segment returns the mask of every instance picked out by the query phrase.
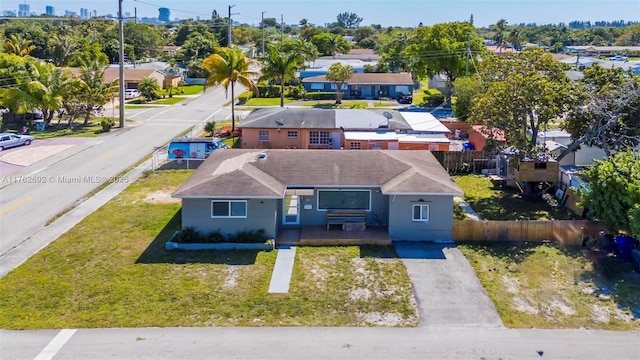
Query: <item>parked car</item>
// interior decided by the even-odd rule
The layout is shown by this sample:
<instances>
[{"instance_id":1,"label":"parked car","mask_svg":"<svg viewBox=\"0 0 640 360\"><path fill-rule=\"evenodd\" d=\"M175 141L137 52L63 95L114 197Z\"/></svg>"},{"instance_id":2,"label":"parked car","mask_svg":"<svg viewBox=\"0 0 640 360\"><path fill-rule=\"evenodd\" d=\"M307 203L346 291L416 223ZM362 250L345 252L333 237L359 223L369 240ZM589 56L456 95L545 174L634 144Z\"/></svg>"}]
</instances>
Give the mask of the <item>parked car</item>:
<instances>
[{"instance_id":1,"label":"parked car","mask_svg":"<svg viewBox=\"0 0 640 360\"><path fill-rule=\"evenodd\" d=\"M6 149L22 145L30 145L34 138L33 136L29 135L21 135L10 133L0 133L0 151Z\"/></svg>"},{"instance_id":2,"label":"parked car","mask_svg":"<svg viewBox=\"0 0 640 360\"><path fill-rule=\"evenodd\" d=\"M610 61L626 61L628 58L626 56L616 55L609 58Z\"/></svg>"},{"instance_id":3,"label":"parked car","mask_svg":"<svg viewBox=\"0 0 640 360\"><path fill-rule=\"evenodd\" d=\"M125 92L125 99L127 100L136 98L140 96L140 94L138 90L136 89L126 89Z\"/></svg>"},{"instance_id":4,"label":"parked car","mask_svg":"<svg viewBox=\"0 0 640 360\"><path fill-rule=\"evenodd\" d=\"M398 103L403 104L411 104L413 99L412 94L413 93L407 92L403 92L397 96L397 99Z\"/></svg>"}]
</instances>

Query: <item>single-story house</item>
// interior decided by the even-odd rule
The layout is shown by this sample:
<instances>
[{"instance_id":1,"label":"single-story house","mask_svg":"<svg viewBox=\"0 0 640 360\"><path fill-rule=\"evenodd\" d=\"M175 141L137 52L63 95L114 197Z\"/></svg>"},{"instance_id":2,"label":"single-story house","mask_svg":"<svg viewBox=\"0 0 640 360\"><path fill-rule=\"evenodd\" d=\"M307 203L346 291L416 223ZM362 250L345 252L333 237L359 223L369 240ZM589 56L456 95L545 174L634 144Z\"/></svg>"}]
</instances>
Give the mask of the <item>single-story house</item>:
<instances>
[{"instance_id":1,"label":"single-story house","mask_svg":"<svg viewBox=\"0 0 640 360\"><path fill-rule=\"evenodd\" d=\"M569 155L564 159L562 159L562 165L591 165L596 160L600 160L605 158L606 154L602 149L582 144L576 151ZM543 131L538 132L537 139L537 143L544 144L550 140L565 146L569 146L573 141L570 133L564 130L556 129Z\"/></svg>"},{"instance_id":2,"label":"single-story house","mask_svg":"<svg viewBox=\"0 0 640 360\"><path fill-rule=\"evenodd\" d=\"M187 181L178 188L172 197L182 199L182 227L194 227L203 232L219 230L224 234L232 234L242 231L264 229L269 237L276 239L280 229L327 225L327 218L330 212L347 210L362 213L367 226L386 227L391 239L412 241L433 240L451 240L453 228L453 197L464 194L429 151L393 151L385 150L361 151L273 150L227 149L213 152Z\"/></svg>"},{"instance_id":3,"label":"single-story house","mask_svg":"<svg viewBox=\"0 0 640 360\"><path fill-rule=\"evenodd\" d=\"M124 73L125 89L137 89L138 85L142 80L143 78L147 77L156 79L158 83L161 87L164 87L165 81L165 74L160 71L151 69L135 69L125 68ZM110 82L119 80L119 68L115 67L109 67L105 69L104 76L105 82Z\"/></svg>"},{"instance_id":4,"label":"single-story house","mask_svg":"<svg viewBox=\"0 0 640 360\"><path fill-rule=\"evenodd\" d=\"M614 55L620 53L633 53L640 54L640 46L598 46L589 45L585 46L566 46L562 49L566 53L581 53L585 55Z\"/></svg>"},{"instance_id":5,"label":"single-story house","mask_svg":"<svg viewBox=\"0 0 640 360\"><path fill-rule=\"evenodd\" d=\"M504 131L495 128L490 130L482 125L473 125L469 132L469 136L468 140L472 145L474 150L484 150L487 143L491 141L496 143L502 145L506 144L506 140L505 136Z\"/></svg>"},{"instance_id":6,"label":"single-story house","mask_svg":"<svg viewBox=\"0 0 640 360\"><path fill-rule=\"evenodd\" d=\"M395 98L400 94L413 91L414 82L410 73L354 73L348 81L343 84L343 99L377 99L381 97ZM307 93L320 92L336 92L336 84L327 79L325 75L321 76L313 76L302 79L301 81Z\"/></svg>"},{"instance_id":7,"label":"single-story house","mask_svg":"<svg viewBox=\"0 0 640 360\"><path fill-rule=\"evenodd\" d=\"M450 130L431 114L424 112L410 112L356 109L315 109L279 107L281 108L265 108L256 110L246 117L238 127L242 130L242 147L262 149L347 149L351 150L362 149L378 149L449 150L450 140L446 137Z\"/></svg>"}]
</instances>

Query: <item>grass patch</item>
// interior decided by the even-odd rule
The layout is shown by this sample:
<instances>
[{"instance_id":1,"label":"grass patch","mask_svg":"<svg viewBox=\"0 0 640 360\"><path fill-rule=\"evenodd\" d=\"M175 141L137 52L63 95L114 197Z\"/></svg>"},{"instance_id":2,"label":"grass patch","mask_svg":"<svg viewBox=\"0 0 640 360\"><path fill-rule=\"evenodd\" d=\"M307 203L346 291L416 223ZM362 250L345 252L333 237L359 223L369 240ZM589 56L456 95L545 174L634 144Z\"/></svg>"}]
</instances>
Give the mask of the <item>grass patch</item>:
<instances>
[{"instance_id":1,"label":"grass patch","mask_svg":"<svg viewBox=\"0 0 640 360\"><path fill-rule=\"evenodd\" d=\"M552 245L517 243L505 243L473 244L469 243L457 246L468 259L497 309L505 326L517 328L580 328L618 330L640 330L640 277L633 273L631 266L605 254L583 251L578 247L559 248Z\"/></svg>"},{"instance_id":2,"label":"grass patch","mask_svg":"<svg viewBox=\"0 0 640 360\"><path fill-rule=\"evenodd\" d=\"M454 211L453 216L455 220L467 220L467 216L465 212L459 204L454 202L454 206L453 209Z\"/></svg>"},{"instance_id":3,"label":"grass patch","mask_svg":"<svg viewBox=\"0 0 640 360\"><path fill-rule=\"evenodd\" d=\"M249 106L279 106L280 104L280 99L279 97L277 98L252 98L247 101L244 105ZM285 97L284 102L285 104L297 101L289 98Z\"/></svg>"},{"instance_id":4,"label":"grass patch","mask_svg":"<svg viewBox=\"0 0 640 360\"><path fill-rule=\"evenodd\" d=\"M565 208L551 206L545 201L541 199L534 199L526 200L521 198L515 189L507 187L499 189L494 188L492 183L488 177L475 175L466 175L464 176L453 176L454 180L464 192L464 198L477 213L482 218L488 220L549 220L554 219L561 220L578 219L579 217Z\"/></svg>"},{"instance_id":5,"label":"grass patch","mask_svg":"<svg viewBox=\"0 0 640 360\"><path fill-rule=\"evenodd\" d=\"M125 109L144 109L157 107L159 106L147 105L132 105L126 104L125 107ZM116 109L119 109L119 106L116 106Z\"/></svg>"},{"instance_id":6,"label":"grass patch","mask_svg":"<svg viewBox=\"0 0 640 360\"><path fill-rule=\"evenodd\" d=\"M222 139L225 144L232 148L241 148L241 137L229 137L231 138L226 138Z\"/></svg>"},{"instance_id":7,"label":"grass patch","mask_svg":"<svg viewBox=\"0 0 640 360\"><path fill-rule=\"evenodd\" d=\"M151 102L151 104L155 104L170 105L175 104L186 99L183 97L175 96L173 97L168 97Z\"/></svg>"},{"instance_id":8,"label":"grass patch","mask_svg":"<svg viewBox=\"0 0 640 360\"><path fill-rule=\"evenodd\" d=\"M61 124L50 123L44 131L32 131L29 133L37 139L47 139L59 137L96 137L103 133L102 128L99 122L91 122L87 125L83 125L82 123L75 123L70 130L67 123L59 123Z\"/></svg>"},{"instance_id":9,"label":"grass patch","mask_svg":"<svg viewBox=\"0 0 640 360\"><path fill-rule=\"evenodd\" d=\"M416 326L418 321L414 307L410 280L403 265L391 247L337 247L299 248L293 273L290 294L267 294L277 252L232 251L164 252L164 244L174 231L180 228L180 203L167 196L191 175L192 171L175 170L150 173L128 187L124 192L83 220L71 230L0 280L0 329L197 326Z\"/></svg>"},{"instance_id":10,"label":"grass patch","mask_svg":"<svg viewBox=\"0 0 640 360\"><path fill-rule=\"evenodd\" d=\"M200 93L204 91L204 85L189 85L182 87L177 87L179 88L173 90L174 97L176 95L195 95Z\"/></svg>"},{"instance_id":11,"label":"grass patch","mask_svg":"<svg viewBox=\"0 0 640 360\"><path fill-rule=\"evenodd\" d=\"M375 107L394 107L398 106L398 104L385 102L379 103L381 102L374 102L373 105Z\"/></svg>"}]
</instances>

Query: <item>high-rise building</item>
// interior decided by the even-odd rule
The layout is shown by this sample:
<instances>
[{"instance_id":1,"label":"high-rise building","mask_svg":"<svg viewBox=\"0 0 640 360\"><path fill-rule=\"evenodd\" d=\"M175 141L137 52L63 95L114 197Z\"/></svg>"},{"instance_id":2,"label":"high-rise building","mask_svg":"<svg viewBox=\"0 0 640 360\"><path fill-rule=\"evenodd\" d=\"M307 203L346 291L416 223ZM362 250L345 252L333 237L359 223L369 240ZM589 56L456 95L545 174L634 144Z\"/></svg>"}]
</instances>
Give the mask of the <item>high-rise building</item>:
<instances>
[{"instance_id":1,"label":"high-rise building","mask_svg":"<svg viewBox=\"0 0 640 360\"><path fill-rule=\"evenodd\" d=\"M30 16L30 5L28 4L19 4L18 15L18 17L26 17Z\"/></svg>"},{"instance_id":2,"label":"high-rise building","mask_svg":"<svg viewBox=\"0 0 640 360\"><path fill-rule=\"evenodd\" d=\"M81 8L80 11L80 18L83 19L88 19L89 17L89 10L85 8Z\"/></svg>"},{"instance_id":3,"label":"high-rise building","mask_svg":"<svg viewBox=\"0 0 640 360\"><path fill-rule=\"evenodd\" d=\"M158 19L162 22L170 23L170 9L168 8L159 8L159 14Z\"/></svg>"},{"instance_id":4,"label":"high-rise building","mask_svg":"<svg viewBox=\"0 0 640 360\"><path fill-rule=\"evenodd\" d=\"M53 6L47 6L46 5L45 10L46 15L52 16L55 15L55 11Z\"/></svg>"}]
</instances>

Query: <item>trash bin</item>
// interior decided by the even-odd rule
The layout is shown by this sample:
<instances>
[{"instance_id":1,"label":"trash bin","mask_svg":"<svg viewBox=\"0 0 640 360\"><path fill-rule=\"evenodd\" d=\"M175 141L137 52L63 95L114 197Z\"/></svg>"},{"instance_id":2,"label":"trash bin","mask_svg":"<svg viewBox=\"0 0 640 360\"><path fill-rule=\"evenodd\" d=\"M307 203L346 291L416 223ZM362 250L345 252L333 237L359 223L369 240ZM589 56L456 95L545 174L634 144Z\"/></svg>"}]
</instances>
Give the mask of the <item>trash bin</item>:
<instances>
[{"instance_id":1,"label":"trash bin","mask_svg":"<svg viewBox=\"0 0 640 360\"><path fill-rule=\"evenodd\" d=\"M638 244L638 240L631 236L623 235L617 235L615 238L615 242L620 258L626 262L633 262L632 254L632 250L636 248Z\"/></svg>"},{"instance_id":2,"label":"trash bin","mask_svg":"<svg viewBox=\"0 0 640 360\"><path fill-rule=\"evenodd\" d=\"M45 129L45 121L43 120L36 120L35 123L35 127L36 131L44 131Z\"/></svg>"}]
</instances>

